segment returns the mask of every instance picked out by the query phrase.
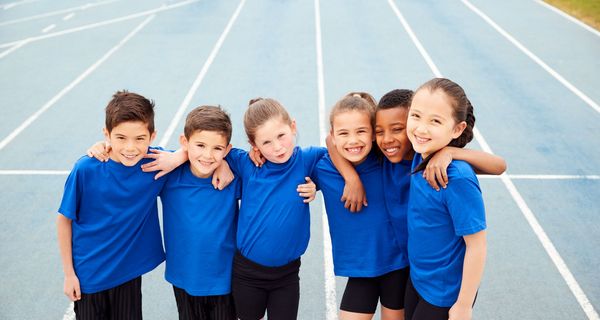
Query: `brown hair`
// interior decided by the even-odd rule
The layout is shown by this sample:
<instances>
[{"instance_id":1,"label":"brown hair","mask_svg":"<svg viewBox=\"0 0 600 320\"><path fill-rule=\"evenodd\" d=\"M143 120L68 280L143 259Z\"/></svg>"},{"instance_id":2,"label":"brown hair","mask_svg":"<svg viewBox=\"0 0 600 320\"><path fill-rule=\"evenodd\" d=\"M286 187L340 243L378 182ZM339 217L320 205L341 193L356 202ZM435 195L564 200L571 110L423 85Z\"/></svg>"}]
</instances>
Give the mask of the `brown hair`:
<instances>
[{"instance_id":1,"label":"brown hair","mask_svg":"<svg viewBox=\"0 0 600 320\"><path fill-rule=\"evenodd\" d=\"M425 83L418 88L416 92L423 90L428 90L432 93L438 90L442 91L450 100L451 106L453 110L452 115L454 120L457 124L463 121L467 124L465 128L460 136L450 141L449 146L462 148L472 140L474 135L473 130L475 123L475 118L472 105L462 87L450 80L445 78L434 78ZM435 153L435 152L425 159L415 168L414 173L424 169L431 158Z\"/></svg>"},{"instance_id":2,"label":"brown hair","mask_svg":"<svg viewBox=\"0 0 600 320\"><path fill-rule=\"evenodd\" d=\"M187 115L184 130L184 136L188 139L197 131L212 131L217 132L225 137L228 145L232 135L232 125L229 114L219 106L207 106L200 106L194 109Z\"/></svg>"},{"instance_id":3,"label":"brown hair","mask_svg":"<svg viewBox=\"0 0 600 320\"><path fill-rule=\"evenodd\" d=\"M333 130L333 121L336 115L346 112L352 111L365 112L369 117L371 124L372 128L374 128L375 115L376 101L370 94L363 92L351 92L346 95L334 105L330 113L330 125Z\"/></svg>"},{"instance_id":4,"label":"brown hair","mask_svg":"<svg viewBox=\"0 0 600 320\"><path fill-rule=\"evenodd\" d=\"M279 117L284 122L290 125L292 124L291 118L283 106L276 100L269 98L262 98L258 97L249 101L249 105L244 115L244 127L250 143L254 143L257 128L269 120L275 117Z\"/></svg>"},{"instance_id":5,"label":"brown hair","mask_svg":"<svg viewBox=\"0 0 600 320\"><path fill-rule=\"evenodd\" d=\"M149 100L141 95L123 90L115 93L105 109L106 115L105 122L105 126L109 133L111 132L113 128L124 122L142 122L146 124L148 129L151 134L154 132L154 102Z\"/></svg>"}]
</instances>

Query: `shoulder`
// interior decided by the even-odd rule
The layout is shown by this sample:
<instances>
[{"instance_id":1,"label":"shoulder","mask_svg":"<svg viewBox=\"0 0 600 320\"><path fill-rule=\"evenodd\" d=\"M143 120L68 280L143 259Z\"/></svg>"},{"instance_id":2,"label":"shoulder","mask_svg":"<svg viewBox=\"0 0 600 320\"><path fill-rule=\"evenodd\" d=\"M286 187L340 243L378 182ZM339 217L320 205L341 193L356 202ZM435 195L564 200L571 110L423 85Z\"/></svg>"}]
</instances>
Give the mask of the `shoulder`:
<instances>
[{"instance_id":1,"label":"shoulder","mask_svg":"<svg viewBox=\"0 0 600 320\"><path fill-rule=\"evenodd\" d=\"M91 158L86 155L84 155L77 160L74 165L73 168L72 172L82 172L95 170L97 168L103 165L105 163L93 158Z\"/></svg>"},{"instance_id":2,"label":"shoulder","mask_svg":"<svg viewBox=\"0 0 600 320\"><path fill-rule=\"evenodd\" d=\"M451 179L459 179L476 180L476 175L472 167L467 162L460 160L453 160L450 164L447 170L448 178Z\"/></svg>"}]
</instances>

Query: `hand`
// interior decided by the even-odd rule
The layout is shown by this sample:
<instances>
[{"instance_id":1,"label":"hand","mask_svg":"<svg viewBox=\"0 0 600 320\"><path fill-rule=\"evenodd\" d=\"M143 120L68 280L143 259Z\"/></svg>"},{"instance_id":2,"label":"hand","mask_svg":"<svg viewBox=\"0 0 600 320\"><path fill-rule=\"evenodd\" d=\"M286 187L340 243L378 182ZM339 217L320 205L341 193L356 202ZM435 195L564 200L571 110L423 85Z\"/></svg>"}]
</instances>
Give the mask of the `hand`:
<instances>
[{"instance_id":1,"label":"hand","mask_svg":"<svg viewBox=\"0 0 600 320\"><path fill-rule=\"evenodd\" d=\"M450 164L453 158L452 153L449 148L443 148L434 154L424 170L423 176L427 181L436 191L440 190L438 183L443 187L441 188L446 188L448 183L447 168Z\"/></svg>"},{"instance_id":2,"label":"hand","mask_svg":"<svg viewBox=\"0 0 600 320\"><path fill-rule=\"evenodd\" d=\"M154 161L144 164L141 167L142 171L147 172L160 171L154 176L155 180L167 174L172 171L180 165L181 165L181 161L179 160L179 156L173 152L165 151L154 149L150 149L150 153L146 154L143 158L150 158L155 159Z\"/></svg>"},{"instance_id":3,"label":"hand","mask_svg":"<svg viewBox=\"0 0 600 320\"><path fill-rule=\"evenodd\" d=\"M352 212L357 212L362 210L363 205L368 206L366 195L363 185L360 179L350 181L346 181L341 199L342 202L345 202L344 207Z\"/></svg>"},{"instance_id":4,"label":"hand","mask_svg":"<svg viewBox=\"0 0 600 320\"><path fill-rule=\"evenodd\" d=\"M79 281L76 275L72 275L68 276L65 276L63 290L65 295L72 301L76 301L81 299L81 294Z\"/></svg>"},{"instance_id":5,"label":"hand","mask_svg":"<svg viewBox=\"0 0 600 320\"><path fill-rule=\"evenodd\" d=\"M262 167L266 160L261 153L258 148L254 147L252 147L252 148L248 153L251 160L257 167Z\"/></svg>"},{"instance_id":6,"label":"hand","mask_svg":"<svg viewBox=\"0 0 600 320\"><path fill-rule=\"evenodd\" d=\"M309 178L311 177L305 177L305 179L307 183L298 185L297 190L298 193L299 191L299 196L306 198L302 201L305 203L308 203L314 200L316 195L316 186L314 182Z\"/></svg>"},{"instance_id":7,"label":"hand","mask_svg":"<svg viewBox=\"0 0 600 320\"><path fill-rule=\"evenodd\" d=\"M451 308L449 311L449 320L471 320L472 318L472 305L456 302Z\"/></svg>"},{"instance_id":8,"label":"hand","mask_svg":"<svg viewBox=\"0 0 600 320\"><path fill-rule=\"evenodd\" d=\"M102 141L98 142L97 142L86 151L87 155L91 158L93 157L102 162L104 162L108 161L109 157L109 153L111 149L111 146L107 143L109 142Z\"/></svg>"},{"instance_id":9,"label":"hand","mask_svg":"<svg viewBox=\"0 0 600 320\"><path fill-rule=\"evenodd\" d=\"M230 184L235 178L227 162L226 161L222 161L220 166L216 168L213 174L212 181L213 186L215 189L222 190Z\"/></svg>"}]
</instances>

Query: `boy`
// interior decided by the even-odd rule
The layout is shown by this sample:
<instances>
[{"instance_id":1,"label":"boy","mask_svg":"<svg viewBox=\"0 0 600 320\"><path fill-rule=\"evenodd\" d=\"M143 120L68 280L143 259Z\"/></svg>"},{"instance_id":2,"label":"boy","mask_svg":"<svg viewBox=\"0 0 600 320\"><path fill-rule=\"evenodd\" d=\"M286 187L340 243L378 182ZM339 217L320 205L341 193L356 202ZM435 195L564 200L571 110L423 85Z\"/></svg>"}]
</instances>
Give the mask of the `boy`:
<instances>
[{"instance_id":1,"label":"boy","mask_svg":"<svg viewBox=\"0 0 600 320\"><path fill-rule=\"evenodd\" d=\"M231 149L230 141L232 132L232 127L229 115L219 107L209 106L201 106L191 111L187 116L183 134L180 138L182 150L186 152L188 161L171 172L160 195L163 208L164 237L166 250L166 264L165 279L172 284L179 313L179 319L192 319L233 320L237 319L231 293L231 282L232 264L236 244L235 239L238 203L241 193L239 179L234 179L232 183L221 191L215 189L211 183L213 174Z\"/></svg>"},{"instance_id":2,"label":"boy","mask_svg":"<svg viewBox=\"0 0 600 320\"><path fill-rule=\"evenodd\" d=\"M110 161L102 162L84 156L78 160L67 179L57 221L58 238L65 276L64 292L74 303L74 309L77 319L142 319L141 286L141 275L151 271L165 259L158 218L157 197L166 179L154 180L153 174L145 173L140 169L140 165L149 161L143 158L155 136L153 102L138 94L121 91L114 94L107 106L104 134L112 149L109 153Z\"/></svg>"}]
</instances>

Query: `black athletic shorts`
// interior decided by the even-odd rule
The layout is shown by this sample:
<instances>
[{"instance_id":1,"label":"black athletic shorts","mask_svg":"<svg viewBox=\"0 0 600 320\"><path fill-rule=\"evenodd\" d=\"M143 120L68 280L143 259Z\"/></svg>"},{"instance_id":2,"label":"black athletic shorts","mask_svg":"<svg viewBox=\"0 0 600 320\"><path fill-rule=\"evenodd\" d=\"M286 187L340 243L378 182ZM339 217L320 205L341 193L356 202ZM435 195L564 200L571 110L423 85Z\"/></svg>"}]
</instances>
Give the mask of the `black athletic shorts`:
<instances>
[{"instance_id":1,"label":"black athletic shorts","mask_svg":"<svg viewBox=\"0 0 600 320\"><path fill-rule=\"evenodd\" d=\"M409 277L406 293L405 302L405 320L447 320L448 318L450 307L439 307L431 304L421 297L413 286L412 282ZM473 307L477 297L477 293L473 303Z\"/></svg>"},{"instance_id":2,"label":"black athletic shorts","mask_svg":"<svg viewBox=\"0 0 600 320\"><path fill-rule=\"evenodd\" d=\"M74 309L77 320L96 320L100 319L123 320L133 320L142 319L142 304L141 281L141 276L120 285L100 292L89 294L82 293L80 300L74 302Z\"/></svg>"},{"instance_id":3,"label":"black athletic shorts","mask_svg":"<svg viewBox=\"0 0 600 320\"><path fill-rule=\"evenodd\" d=\"M371 314L375 313L379 300L384 307L389 309L396 310L404 309L404 299L407 281L409 276L409 268L407 267L402 269L396 270L377 277L353 277L349 278L344 293L339 309L350 312Z\"/></svg>"},{"instance_id":4,"label":"black athletic shorts","mask_svg":"<svg viewBox=\"0 0 600 320\"><path fill-rule=\"evenodd\" d=\"M175 286L173 286L174 293L177 305L179 316L179 320L237 320L232 294L208 296L194 296L189 294L184 290Z\"/></svg>"},{"instance_id":5,"label":"black athletic shorts","mask_svg":"<svg viewBox=\"0 0 600 320\"><path fill-rule=\"evenodd\" d=\"M283 266L277 267L270 267L261 265L250 260L236 252L234 259L232 283L232 292L238 319L244 320L257 320L263 318L266 312L269 320L293 320L297 318L298 307L300 291L299 286L299 272L300 262L299 258Z\"/></svg>"}]
</instances>

